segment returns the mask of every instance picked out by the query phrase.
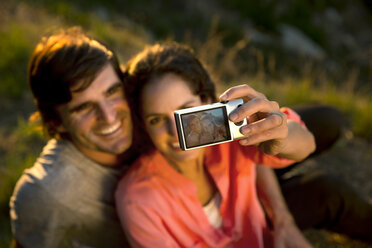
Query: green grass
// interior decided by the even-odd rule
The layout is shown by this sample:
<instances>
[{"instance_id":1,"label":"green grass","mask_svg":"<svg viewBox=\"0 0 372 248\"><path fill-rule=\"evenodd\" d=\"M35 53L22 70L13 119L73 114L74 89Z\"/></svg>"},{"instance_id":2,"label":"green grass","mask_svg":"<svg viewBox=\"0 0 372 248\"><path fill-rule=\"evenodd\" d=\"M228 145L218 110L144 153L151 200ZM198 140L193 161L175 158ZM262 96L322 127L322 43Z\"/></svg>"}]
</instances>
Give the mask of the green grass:
<instances>
[{"instance_id":1,"label":"green grass","mask_svg":"<svg viewBox=\"0 0 372 248\"><path fill-rule=\"evenodd\" d=\"M19 119L17 127L13 131L11 135L6 138L3 142L7 142L7 148L6 155L0 158L0 179L0 224L0 247L8 247L11 239L9 217L9 208L8 203L14 187L23 170L32 166L46 141L41 135L41 133L37 127L28 123L29 122L23 119Z\"/></svg>"},{"instance_id":2,"label":"green grass","mask_svg":"<svg viewBox=\"0 0 372 248\"><path fill-rule=\"evenodd\" d=\"M3 37L0 40L0 52L1 56L0 63L0 74L2 75L0 87L0 96L5 97L3 96L19 97L23 91L26 87L26 73L27 61L30 53L31 47L24 33L24 27L15 24L11 24L0 31L0 37Z\"/></svg>"}]
</instances>

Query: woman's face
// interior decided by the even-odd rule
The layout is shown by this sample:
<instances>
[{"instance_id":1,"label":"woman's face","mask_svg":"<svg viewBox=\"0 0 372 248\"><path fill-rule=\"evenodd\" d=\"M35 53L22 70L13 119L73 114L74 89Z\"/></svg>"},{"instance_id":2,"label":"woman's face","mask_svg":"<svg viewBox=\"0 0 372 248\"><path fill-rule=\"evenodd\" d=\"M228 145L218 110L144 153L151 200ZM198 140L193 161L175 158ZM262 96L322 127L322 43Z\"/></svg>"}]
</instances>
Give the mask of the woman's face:
<instances>
[{"instance_id":1,"label":"woman's face","mask_svg":"<svg viewBox=\"0 0 372 248\"><path fill-rule=\"evenodd\" d=\"M169 73L148 83L144 88L142 94L142 101L143 111L142 115L145 122L146 129L156 148L169 160L176 162L181 162L197 158L201 153L201 149L197 149L188 151L184 151L180 149L174 116L174 111L180 109L198 106L202 104L200 97L198 95L194 95L186 82L180 77L173 73Z\"/></svg>"},{"instance_id":2,"label":"woman's face","mask_svg":"<svg viewBox=\"0 0 372 248\"><path fill-rule=\"evenodd\" d=\"M200 122L200 121L196 116L195 119L194 117L190 123L190 129L196 133L199 134L202 132L202 128Z\"/></svg>"},{"instance_id":3,"label":"woman's face","mask_svg":"<svg viewBox=\"0 0 372 248\"><path fill-rule=\"evenodd\" d=\"M206 118L204 119L202 119L202 120L201 124L202 122L203 131L209 133L213 133L214 129L214 125L212 121L210 119Z\"/></svg>"}]
</instances>

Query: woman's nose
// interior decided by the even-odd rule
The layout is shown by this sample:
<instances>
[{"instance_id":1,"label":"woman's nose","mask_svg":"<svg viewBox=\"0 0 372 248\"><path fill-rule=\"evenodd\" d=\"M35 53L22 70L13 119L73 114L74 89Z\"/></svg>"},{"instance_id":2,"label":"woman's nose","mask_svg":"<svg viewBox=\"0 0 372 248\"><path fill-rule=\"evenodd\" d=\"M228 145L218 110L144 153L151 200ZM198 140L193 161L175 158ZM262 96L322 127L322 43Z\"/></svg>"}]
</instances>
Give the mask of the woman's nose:
<instances>
[{"instance_id":1,"label":"woman's nose","mask_svg":"<svg viewBox=\"0 0 372 248\"><path fill-rule=\"evenodd\" d=\"M172 118L169 119L168 127L169 129L169 133L174 136L178 135L177 134L177 129L174 117L173 115Z\"/></svg>"}]
</instances>

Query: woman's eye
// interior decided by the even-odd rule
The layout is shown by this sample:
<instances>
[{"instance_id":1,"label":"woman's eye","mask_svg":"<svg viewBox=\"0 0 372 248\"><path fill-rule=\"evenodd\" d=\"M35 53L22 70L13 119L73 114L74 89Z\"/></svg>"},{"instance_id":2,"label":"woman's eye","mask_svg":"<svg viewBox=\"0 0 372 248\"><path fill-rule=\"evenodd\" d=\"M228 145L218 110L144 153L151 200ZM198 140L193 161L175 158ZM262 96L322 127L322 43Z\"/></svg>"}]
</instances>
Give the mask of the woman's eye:
<instances>
[{"instance_id":1,"label":"woman's eye","mask_svg":"<svg viewBox=\"0 0 372 248\"><path fill-rule=\"evenodd\" d=\"M148 123L153 126L159 125L162 121L164 119L160 117L154 117L150 119L149 118Z\"/></svg>"}]
</instances>

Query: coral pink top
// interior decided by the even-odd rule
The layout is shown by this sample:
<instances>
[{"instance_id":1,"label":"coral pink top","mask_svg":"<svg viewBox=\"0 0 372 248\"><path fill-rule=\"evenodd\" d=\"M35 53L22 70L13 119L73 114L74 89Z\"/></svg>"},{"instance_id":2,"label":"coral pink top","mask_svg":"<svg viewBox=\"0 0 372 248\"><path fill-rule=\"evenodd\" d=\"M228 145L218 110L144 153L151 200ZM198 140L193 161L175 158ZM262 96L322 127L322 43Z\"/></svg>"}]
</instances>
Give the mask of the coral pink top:
<instances>
[{"instance_id":1,"label":"coral pink top","mask_svg":"<svg viewBox=\"0 0 372 248\"><path fill-rule=\"evenodd\" d=\"M220 212L222 219L222 227L217 229L210 224L197 197L196 186L192 181L175 171L158 151L140 157L134 164L125 176L120 181L115 195L118 213L123 227L130 242L133 247L240 247L264 247L264 238L266 231L266 223L264 214L257 197L255 182L256 172L256 164L262 164L272 167L283 167L293 162L293 161L265 154L254 146L243 147L235 141L206 148L204 162L207 169L216 185L221 197Z\"/></svg>"}]
</instances>

